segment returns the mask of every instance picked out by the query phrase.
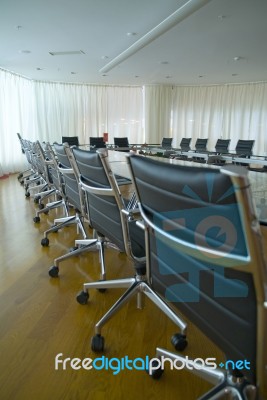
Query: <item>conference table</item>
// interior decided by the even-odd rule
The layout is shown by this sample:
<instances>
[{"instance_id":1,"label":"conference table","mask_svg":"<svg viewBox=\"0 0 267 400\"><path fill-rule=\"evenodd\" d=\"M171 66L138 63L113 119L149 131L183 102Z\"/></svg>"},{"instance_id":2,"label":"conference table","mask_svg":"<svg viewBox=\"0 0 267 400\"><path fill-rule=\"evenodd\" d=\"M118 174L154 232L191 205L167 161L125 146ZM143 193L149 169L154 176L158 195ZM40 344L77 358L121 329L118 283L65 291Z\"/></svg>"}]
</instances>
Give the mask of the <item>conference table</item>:
<instances>
[{"instance_id":1,"label":"conference table","mask_svg":"<svg viewBox=\"0 0 267 400\"><path fill-rule=\"evenodd\" d=\"M248 175L251 186L254 204L255 204L258 215L259 220L264 223L267 223L267 172L259 172L248 170ZM126 178L131 178L131 177L126 157L132 152L124 152L109 150L108 151L109 162L112 170L115 174L120 175ZM197 162L191 161L172 158L167 158L148 155L141 154L140 157L150 157L163 163L168 163L176 165L192 166L196 167L197 166L208 168L218 168L221 166L201 162ZM224 165L227 165L227 162L231 163L233 161L229 158ZM138 151L135 153L138 154Z\"/></svg>"}]
</instances>

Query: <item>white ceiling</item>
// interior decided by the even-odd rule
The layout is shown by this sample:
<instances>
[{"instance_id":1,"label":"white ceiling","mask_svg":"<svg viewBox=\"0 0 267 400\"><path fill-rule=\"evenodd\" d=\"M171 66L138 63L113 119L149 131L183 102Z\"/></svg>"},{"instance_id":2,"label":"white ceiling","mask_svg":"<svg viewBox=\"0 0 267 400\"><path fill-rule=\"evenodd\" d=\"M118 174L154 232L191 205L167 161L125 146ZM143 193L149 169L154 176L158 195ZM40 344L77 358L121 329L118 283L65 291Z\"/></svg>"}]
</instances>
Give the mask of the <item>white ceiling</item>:
<instances>
[{"instance_id":1,"label":"white ceiling","mask_svg":"<svg viewBox=\"0 0 267 400\"><path fill-rule=\"evenodd\" d=\"M14 72L34 80L98 84L111 84L132 85L155 84L197 85L267 81L267 0L211 0L199 9L146 46L104 74L101 69L186 3L188 0L0 0L0 68ZM73 55L50 55L49 52L69 52L71 51L83 52ZM199 0L189 0L195 2Z\"/></svg>"}]
</instances>

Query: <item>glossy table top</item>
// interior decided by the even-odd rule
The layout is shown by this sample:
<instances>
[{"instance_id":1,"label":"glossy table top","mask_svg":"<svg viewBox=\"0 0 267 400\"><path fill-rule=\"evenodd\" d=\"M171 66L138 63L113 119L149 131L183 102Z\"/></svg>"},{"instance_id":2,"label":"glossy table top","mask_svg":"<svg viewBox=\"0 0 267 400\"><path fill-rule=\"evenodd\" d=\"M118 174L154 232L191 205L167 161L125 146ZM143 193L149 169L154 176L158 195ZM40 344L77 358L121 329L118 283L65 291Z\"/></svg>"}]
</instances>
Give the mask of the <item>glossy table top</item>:
<instances>
[{"instance_id":1,"label":"glossy table top","mask_svg":"<svg viewBox=\"0 0 267 400\"><path fill-rule=\"evenodd\" d=\"M253 198L258 214L259 219L264 222L267 222L267 173L251 171L249 169L248 176L250 181ZM116 151L108 150L109 157L109 161L113 172L117 174L125 177L130 178L130 172L127 164L126 157L128 153ZM178 165L189 165L198 166L209 168L217 168L219 167L211 164L203 163L199 163L190 161L173 159L153 156L153 158L161 162L173 164Z\"/></svg>"}]
</instances>

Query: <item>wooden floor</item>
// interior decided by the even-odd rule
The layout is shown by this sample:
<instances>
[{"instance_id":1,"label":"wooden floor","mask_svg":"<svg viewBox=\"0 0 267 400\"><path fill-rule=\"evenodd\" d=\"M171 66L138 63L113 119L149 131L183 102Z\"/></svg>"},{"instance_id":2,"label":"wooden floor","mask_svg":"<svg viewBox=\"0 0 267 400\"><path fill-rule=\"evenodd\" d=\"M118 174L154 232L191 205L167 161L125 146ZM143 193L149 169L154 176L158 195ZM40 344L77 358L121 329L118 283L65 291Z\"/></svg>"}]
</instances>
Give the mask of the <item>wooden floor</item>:
<instances>
[{"instance_id":1,"label":"wooden floor","mask_svg":"<svg viewBox=\"0 0 267 400\"><path fill-rule=\"evenodd\" d=\"M85 282L99 279L99 266L98 255L95 251L63 262L60 266L60 277L51 279L47 272L54 258L66 252L72 246L77 235L75 227L70 227L50 235L50 246L46 248L40 245L43 233L53 222L54 218L59 216L59 212L51 211L47 216L42 214L40 224L33 224L33 217L37 208L32 198L25 199L24 188L19 184L16 174L5 179L0 179L0 255L1 259L0 272L0 400L7 400L85 400L89 399L98 400L167 399L194 400L208 389L209 385L188 372L166 369L160 380L153 380L146 372L137 370L123 370L115 375L113 370L75 370L71 368L55 370L55 356L63 352L62 358L90 358L94 359L103 355L109 359L129 357L129 359L154 357L157 346L172 350L170 338L178 330L147 298L143 310L138 310L134 299L103 327L102 333L105 338L105 354L94 354L90 348L90 340L94 332L94 325L123 291L119 289L104 292L91 291L89 304L83 306L77 303L76 296ZM189 344L183 354L193 358L222 357L213 344L200 334L195 327L189 324L188 331ZM107 278L127 277L133 275L132 267L124 255L109 249L106 256Z\"/></svg>"}]
</instances>

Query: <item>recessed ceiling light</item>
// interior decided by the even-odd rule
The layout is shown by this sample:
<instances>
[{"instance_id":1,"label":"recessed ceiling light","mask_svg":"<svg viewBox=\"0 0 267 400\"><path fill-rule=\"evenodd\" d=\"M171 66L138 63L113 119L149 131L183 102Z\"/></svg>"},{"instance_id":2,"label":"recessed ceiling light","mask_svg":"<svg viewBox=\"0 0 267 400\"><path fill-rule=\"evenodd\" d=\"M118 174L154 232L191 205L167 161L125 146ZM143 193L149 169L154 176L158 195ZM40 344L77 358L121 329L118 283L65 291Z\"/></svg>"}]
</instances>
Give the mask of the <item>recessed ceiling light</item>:
<instances>
[{"instance_id":1,"label":"recessed ceiling light","mask_svg":"<svg viewBox=\"0 0 267 400\"><path fill-rule=\"evenodd\" d=\"M102 60L107 59L109 58L109 57L105 55L104 55L100 57L102 58L100 59L104 59Z\"/></svg>"},{"instance_id":2,"label":"recessed ceiling light","mask_svg":"<svg viewBox=\"0 0 267 400\"><path fill-rule=\"evenodd\" d=\"M233 59L235 60L233 61L238 61L242 59L243 58L239 56L235 56Z\"/></svg>"},{"instance_id":3,"label":"recessed ceiling light","mask_svg":"<svg viewBox=\"0 0 267 400\"><path fill-rule=\"evenodd\" d=\"M43 70L43 68L38 67L35 69L39 71Z\"/></svg>"},{"instance_id":4,"label":"recessed ceiling light","mask_svg":"<svg viewBox=\"0 0 267 400\"><path fill-rule=\"evenodd\" d=\"M168 75L164 77L167 79L170 79L172 77Z\"/></svg>"},{"instance_id":5,"label":"recessed ceiling light","mask_svg":"<svg viewBox=\"0 0 267 400\"><path fill-rule=\"evenodd\" d=\"M73 55L86 54L81 50L77 50L79 51L65 51L53 52L49 52L50 55L55 56L69 55Z\"/></svg>"},{"instance_id":6,"label":"recessed ceiling light","mask_svg":"<svg viewBox=\"0 0 267 400\"><path fill-rule=\"evenodd\" d=\"M71 72L71 74L77 74L77 72Z\"/></svg>"},{"instance_id":7,"label":"recessed ceiling light","mask_svg":"<svg viewBox=\"0 0 267 400\"><path fill-rule=\"evenodd\" d=\"M232 76L238 76L238 74L237 73L233 73Z\"/></svg>"},{"instance_id":8,"label":"recessed ceiling light","mask_svg":"<svg viewBox=\"0 0 267 400\"><path fill-rule=\"evenodd\" d=\"M20 50L19 53L22 54L29 54L32 52L29 50Z\"/></svg>"},{"instance_id":9,"label":"recessed ceiling light","mask_svg":"<svg viewBox=\"0 0 267 400\"><path fill-rule=\"evenodd\" d=\"M166 65L170 63L167 61L160 61L159 63L163 65Z\"/></svg>"},{"instance_id":10,"label":"recessed ceiling light","mask_svg":"<svg viewBox=\"0 0 267 400\"><path fill-rule=\"evenodd\" d=\"M127 36L134 36L138 34L135 32L129 32L128 31Z\"/></svg>"}]
</instances>

